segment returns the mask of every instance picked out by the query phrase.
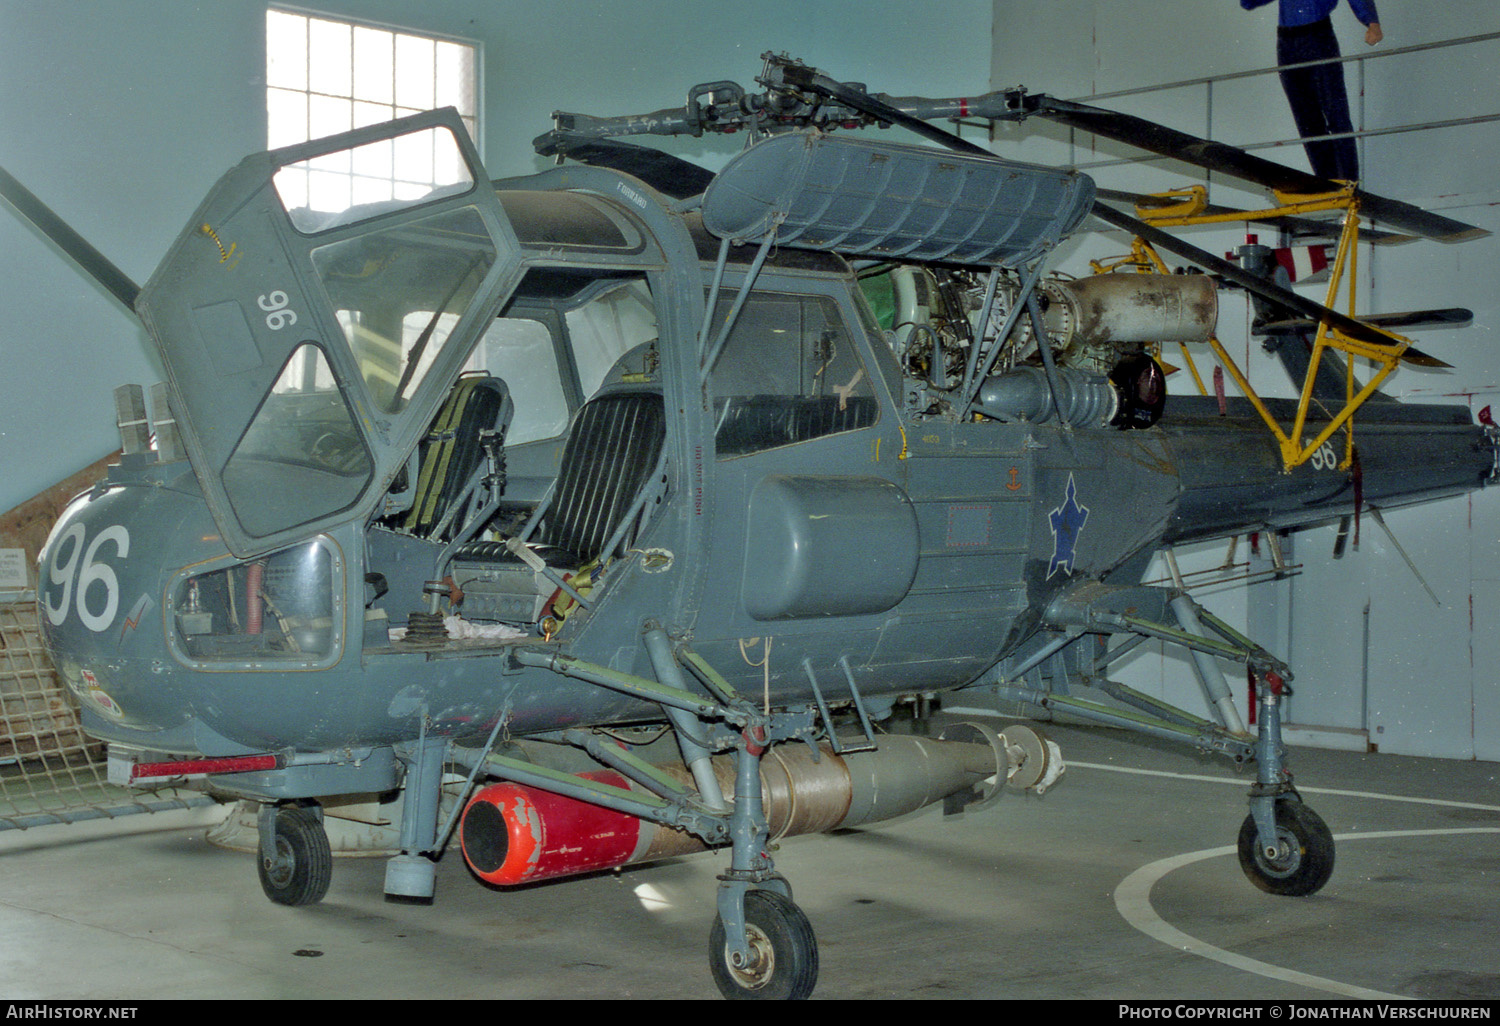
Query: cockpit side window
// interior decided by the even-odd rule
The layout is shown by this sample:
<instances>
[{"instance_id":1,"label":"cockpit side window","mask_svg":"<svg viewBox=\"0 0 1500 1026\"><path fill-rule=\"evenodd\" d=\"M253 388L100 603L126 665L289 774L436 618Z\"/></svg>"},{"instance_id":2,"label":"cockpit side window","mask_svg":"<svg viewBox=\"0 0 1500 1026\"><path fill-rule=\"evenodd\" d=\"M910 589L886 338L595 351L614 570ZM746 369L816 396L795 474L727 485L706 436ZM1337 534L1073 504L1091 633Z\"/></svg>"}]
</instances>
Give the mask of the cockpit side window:
<instances>
[{"instance_id":1,"label":"cockpit side window","mask_svg":"<svg viewBox=\"0 0 1500 1026\"><path fill-rule=\"evenodd\" d=\"M174 655L188 665L204 670L241 670L273 668L322 668L336 663L343 647L344 599L344 562L338 546L325 534L249 562L220 561L207 568L199 566L181 570L168 585L167 635Z\"/></svg>"},{"instance_id":2,"label":"cockpit side window","mask_svg":"<svg viewBox=\"0 0 1500 1026\"><path fill-rule=\"evenodd\" d=\"M633 277L601 287L598 278L542 269L524 279L514 306L486 331L467 367L504 379L516 404L515 416L507 435L508 446L557 437L566 431L575 406L595 395L625 355L658 338L657 319L651 292L643 278Z\"/></svg>"},{"instance_id":3,"label":"cockpit side window","mask_svg":"<svg viewBox=\"0 0 1500 1026\"><path fill-rule=\"evenodd\" d=\"M243 526L253 534L268 534L345 508L354 502L373 472L373 462L349 407L320 348L308 342L293 352L222 471L223 484Z\"/></svg>"},{"instance_id":4,"label":"cockpit side window","mask_svg":"<svg viewBox=\"0 0 1500 1026\"><path fill-rule=\"evenodd\" d=\"M552 331L540 320L523 316L504 316L496 320L483 336L469 366L505 381L515 404L515 413L506 437L506 445L515 445L555 437L567 429L569 411Z\"/></svg>"},{"instance_id":5,"label":"cockpit side window","mask_svg":"<svg viewBox=\"0 0 1500 1026\"><path fill-rule=\"evenodd\" d=\"M568 311L565 318L572 349L579 376L582 396L586 399L596 393L609 372L625 353L658 337L657 317L651 295L644 281L635 280L597 296L584 305Z\"/></svg>"},{"instance_id":6,"label":"cockpit side window","mask_svg":"<svg viewBox=\"0 0 1500 1026\"><path fill-rule=\"evenodd\" d=\"M717 456L724 459L869 426L877 419L877 407L870 377L834 301L826 297L761 292L751 294L714 365L709 384L715 399ZM722 323L732 301L722 299L713 323Z\"/></svg>"}]
</instances>

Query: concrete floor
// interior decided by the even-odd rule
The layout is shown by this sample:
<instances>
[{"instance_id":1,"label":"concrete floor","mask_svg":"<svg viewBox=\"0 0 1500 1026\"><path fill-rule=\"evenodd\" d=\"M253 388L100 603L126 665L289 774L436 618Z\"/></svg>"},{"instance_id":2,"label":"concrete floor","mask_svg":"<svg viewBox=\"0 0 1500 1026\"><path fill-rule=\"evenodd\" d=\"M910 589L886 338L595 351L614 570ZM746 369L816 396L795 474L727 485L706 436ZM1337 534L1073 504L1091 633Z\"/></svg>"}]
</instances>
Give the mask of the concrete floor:
<instances>
[{"instance_id":1,"label":"concrete floor","mask_svg":"<svg viewBox=\"0 0 1500 1026\"><path fill-rule=\"evenodd\" d=\"M1244 878L1232 853L1249 783L1226 764L1113 732L1048 726L1070 766L1064 779L1043 797L1008 795L984 811L945 819L938 808L842 835L788 839L777 856L817 934L822 964L816 998L1336 999L1349 998L1500 999L1500 766L1302 749L1291 753L1299 787L1340 840L1333 879L1319 895L1301 899L1266 896ZM274 906L262 896L251 855L210 847L203 835L222 810L200 809L0 834L0 994L11 1000L42 998L716 998L705 951L723 855L712 854L502 892L476 881L453 848L439 865L437 902L427 907L384 902L382 859L340 858L327 900L302 910Z\"/></svg>"}]
</instances>

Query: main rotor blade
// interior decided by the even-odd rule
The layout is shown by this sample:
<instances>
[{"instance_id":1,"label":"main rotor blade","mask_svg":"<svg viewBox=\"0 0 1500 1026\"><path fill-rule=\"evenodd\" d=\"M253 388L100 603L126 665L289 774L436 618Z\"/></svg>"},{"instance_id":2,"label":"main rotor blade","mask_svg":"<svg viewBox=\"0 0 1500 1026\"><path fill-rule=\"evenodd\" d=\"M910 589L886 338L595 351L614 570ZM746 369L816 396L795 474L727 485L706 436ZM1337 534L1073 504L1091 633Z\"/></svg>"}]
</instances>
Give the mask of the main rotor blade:
<instances>
[{"instance_id":1,"label":"main rotor blade","mask_svg":"<svg viewBox=\"0 0 1500 1026\"><path fill-rule=\"evenodd\" d=\"M1473 312L1466 308L1441 308L1403 312L1366 314L1360 318L1365 323L1390 330L1408 331L1429 328L1452 328L1472 325ZM1284 331L1303 331L1316 329L1316 323L1307 319L1290 319L1264 323L1253 327L1252 334L1260 335Z\"/></svg>"},{"instance_id":2,"label":"main rotor blade","mask_svg":"<svg viewBox=\"0 0 1500 1026\"><path fill-rule=\"evenodd\" d=\"M1384 346L1392 345L1390 338L1355 319L1281 287L1232 263L1096 200L1093 214L1113 226L1123 229L1161 249L1175 254L1255 294L1317 322L1326 322L1353 339ZM1451 365L1409 346L1400 358L1416 365L1447 368Z\"/></svg>"},{"instance_id":3,"label":"main rotor blade","mask_svg":"<svg viewBox=\"0 0 1500 1026\"><path fill-rule=\"evenodd\" d=\"M555 131L537 139L535 148L539 155L548 156L558 154L588 165L606 167L633 175L664 194L675 199L683 199L703 193L714 177L713 172L663 151L608 139L594 139L561 131Z\"/></svg>"},{"instance_id":4,"label":"main rotor blade","mask_svg":"<svg viewBox=\"0 0 1500 1026\"><path fill-rule=\"evenodd\" d=\"M1322 221L1294 215L1260 216L1260 212L1242 210L1215 204L1206 204L1200 212L1207 215L1245 215L1237 218L1247 223L1261 224L1288 231L1298 242L1311 238L1337 239L1342 231L1342 221ZM1125 191L1097 188L1095 196L1112 202L1127 203L1139 210L1153 205L1170 206L1180 201L1167 198ZM1374 229L1362 229L1359 238L1374 245L1398 245L1417 241L1419 236L1386 232Z\"/></svg>"},{"instance_id":5,"label":"main rotor blade","mask_svg":"<svg viewBox=\"0 0 1500 1026\"><path fill-rule=\"evenodd\" d=\"M1053 121L1282 192L1317 195L1341 190L1341 184L1261 158L1234 146L1205 139L1126 114L1042 95L1026 97L1029 112ZM1461 242L1490 235L1490 231L1424 210L1412 204L1375 195L1356 188L1361 213L1376 221L1444 243Z\"/></svg>"},{"instance_id":6,"label":"main rotor blade","mask_svg":"<svg viewBox=\"0 0 1500 1026\"><path fill-rule=\"evenodd\" d=\"M0 195L12 205L18 213L52 241L85 272L96 281L134 315L134 302L141 288L136 284L7 171L0 166Z\"/></svg>"}]
</instances>

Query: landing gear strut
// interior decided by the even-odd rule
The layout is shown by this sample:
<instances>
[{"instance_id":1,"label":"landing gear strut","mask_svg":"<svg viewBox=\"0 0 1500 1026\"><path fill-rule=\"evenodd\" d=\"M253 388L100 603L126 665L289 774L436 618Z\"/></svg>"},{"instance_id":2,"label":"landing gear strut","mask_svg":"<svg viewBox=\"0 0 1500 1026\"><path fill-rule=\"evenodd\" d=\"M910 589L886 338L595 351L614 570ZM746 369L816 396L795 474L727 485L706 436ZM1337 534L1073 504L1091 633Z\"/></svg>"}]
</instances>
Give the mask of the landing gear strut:
<instances>
[{"instance_id":1,"label":"landing gear strut","mask_svg":"<svg viewBox=\"0 0 1500 1026\"><path fill-rule=\"evenodd\" d=\"M733 998L807 998L818 980L818 955L814 933L804 913L792 902L791 889L773 864L761 775L761 757L772 745L794 739L808 741L816 736L812 707L784 711L763 710L741 696L686 644L676 648L659 623L646 621L642 639L658 679L654 682L551 652L517 651L515 659L524 665L536 665L660 704L677 733L682 753L697 786L689 790L618 749L573 739L597 759L633 780L651 794L588 785L584 779L546 773L495 753L479 753L490 775L574 797L692 833L711 846L730 844L732 864L720 878L717 918L710 935L710 969L723 995ZM726 801L708 760L714 751L732 752L734 763L733 802ZM684 663L708 697L689 689Z\"/></svg>"},{"instance_id":2,"label":"landing gear strut","mask_svg":"<svg viewBox=\"0 0 1500 1026\"><path fill-rule=\"evenodd\" d=\"M1240 865L1253 884L1268 893L1286 896L1310 896L1328 882L1334 866L1334 841L1330 830L1319 816L1303 803L1284 768L1278 708L1285 683L1276 672L1267 672L1260 678L1258 732L1256 745L1257 781L1250 793L1250 812L1239 831L1237 848Z\"/></svg>"},{"instance_id":3,"label":"landing gear strut","mask_svg":"<svg viewBox=\"0 0 1500 1026\"><path fill-rule=\"evenodd\" d=\"M587 752L607 770L579 775L552 770L512 754L464 748L456 760L506 782L480 792L466 807L463 831L465 859L483 880L510 883L667 856L690 834L706 847L730 847L730 864L719 878L716 920L710 932L709 969L726 998L806 998L817 983L819 959L815 933L774 863L772 839L882 821L942 802L948 813L988 802L1003 788L1040 790L1062 772L1053 747L1030 730L1011 737L974 724L955 724L938 739L886 736L877 747L866 725L866 744L843 745L812 703L776 709L743 697L685 642L674 642L658 623L643 623L642 640L656 679L640 677L551 650L519 646L513 657L520 665L540 667L657 704L676 735L684 766L669 773L619 745L573 729L549 737ZM586 865L568 852L606 837L622 841ZM562 797L599 807L593 813L572 815L556 803ZM826 708L811 661L803 662L816 705ZM861 700L847 661L839 661L855 703ZM510 831L529 841L509 848ZM517 850L536 853L530 860L508 857Z\"/></svg>"},{"instance_id":4,"label":"landing gear strut","mask_svg":"<svg viewBox=\"0 0 1500 1026\"><path fill-rule=\"evenodd\" d=\"M1327 883L1334 864L1334 840L1324 821L1304 805L1285 767L1279 709L1291 671L1271 654L1187 597L1168 553L1177 588L1111 586L1089 580L1058 596L1047 608L1048 624L1062 633L1040 636L1030 652L995 670L997 696L1183 743L1229 756L1237 763L1255 761L1258 775L1249 795L1250 813L1238 836L1239 859L1254 885L1276 895L1310 896ZM1187 648L1206 700L1221 722L1203 719L1106 678L1107 667L1149 637ZM1258 687L1258 715L1254 737L1247 733L1217 664L1219 658L1246 663ZM1123 710L1076 698L1066 692L1070 679L1095 686L1128 708ZM1130 634L1134 637L1105 651L1099 635ZM1050 678L1062 686L1028 687L1019 682L1033 672L1040 684ZM1096 637L1096 651L1074 644L1082 637Z\"/></svg>"},{"instance_id":5,"label":"landing gear strut","mask_svg":"<svg viewBox=\"0 0 1500 1026\"><path fill-rule=\"evenodd\" d=\"M818 950L811 925L801 910L786 897L774 891L750 890L743 894L743 925L750 957L739 956L728 946L723 918L716 919L710 935L709 954L711 974L721 993L728 999L803 999L809 997L816 983L818 972Z\"/></svg>"},{"instance_id":6,"label":"landing gear strut","mask_svg":"<svg viewBox=\"0 0 1500 1026\"><path fill-rule=\"evenodd\" d=\"M259 819L258 872L263 891L275 903L291 906L315 904L325 896L331 882L332 870L331 846L317 810L294 806L266 806L262 808Z\"/></svg>"},{"instance_id":7,"label":"landing gear strut","mask_svg":"<svg viewBox=\"0 0 1500 1026\"><path fill-rule=\"evenodd\" d=\"M810 922L792 900L790 888L776 871L768 850L769 832L763 804L759 759L766 749L764 728L757 725L743 730L735 753L736 777L734 806L728 818L732 847L731 868L720 878L719 913L711 930L709 952L711 974L722 995L730 999L804 999L810 996L818 976L818 950Z\"/></svg>"}]
</instances>

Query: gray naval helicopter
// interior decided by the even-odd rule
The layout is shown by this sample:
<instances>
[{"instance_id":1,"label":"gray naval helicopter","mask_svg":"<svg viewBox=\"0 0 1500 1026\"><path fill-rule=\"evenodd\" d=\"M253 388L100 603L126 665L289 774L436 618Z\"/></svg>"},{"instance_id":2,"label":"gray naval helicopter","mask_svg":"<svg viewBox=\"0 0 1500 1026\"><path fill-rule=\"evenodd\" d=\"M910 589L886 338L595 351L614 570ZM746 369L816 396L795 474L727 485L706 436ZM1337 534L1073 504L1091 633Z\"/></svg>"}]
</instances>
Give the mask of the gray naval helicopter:
<instances>
[{"instance_id":1,"label":"gray naval helicopter","mask_svg":"<svg viewBox=\"0 0 1500 1026\"><path fill-rule=\"evenodd\" d=\"M388 896L431 900L437 860L455 832L472 872L499 886L531 882L714 848L728 848L708 957L726 997L807 997L818 979L816 936L771 857L779 837L871 823L940 802L951 812L1057 779L1060 753L1030 726L953 725L937 736L881 730L899 708L957 690L1165 736L1257 767L1238 849L1246 875L1265 891L1305 896L1328 881L1335 853L1329 828L1301 799L1285 766L1278 707L1291 671L1176 587L1140 583L1151 556L1169 545L1248 532L1276 532L1477 489L1496 477L1496 436L1457 407L1370 401L1361 412L1355 465L1319 458L1290 469L1245 400L1168 396L1152 344L1211 336L1219 283L1252 289L1273 317L1303 316L1368 333L1364 323L1311 303L1240 263L1216 260L1108 206L1085 174L1001 160L926 123L948 116L1090 118L1140 139L1140 122L1015 92L960 102L882 97L773 56L755 95L730 82L697 86L682 109L614 120L562 114L537 149L576 160L528 177L491 182L454 112L433 112L247 158L215 186L140 292L60 227L50 233L143 318L171 380L118 391L124 457L65 511L41 555L39 601L47 646L119 779L140 786L204 777L214 793L258 802L259 878L272 901L301 906L323 898L332 874L326 820L346 796L400 793L400 852L387 863ZM1043 273L1054 246L1093 216L1159 242L1210 273L1063 278ZM1216 723L1111 682L1110 666L1147 638L1188 651ZM612 136L744 130L755 140L717 174ZM1370 196L1397 228L1450 239L1476 230ZM1259 690L1253 731L1231 701L1221 661L1242 662ZM876 141L832 129L903 124L953 148ZM398 170L414 159L432 180L406 183ZM1182 138L1155 128L1149 140L1183 153ZM1244 172L1245 154L1223 148L1215 156Z\"/></svg>"}]
</instances>

